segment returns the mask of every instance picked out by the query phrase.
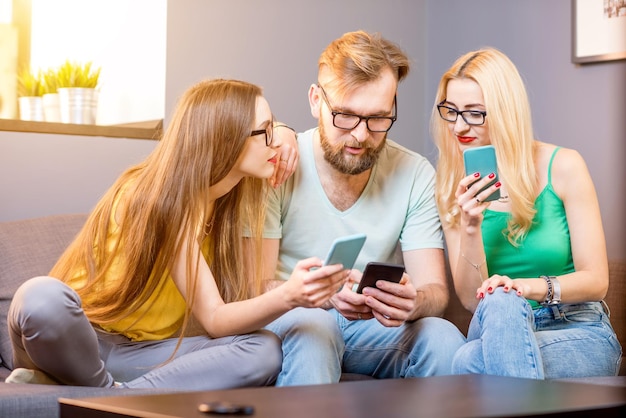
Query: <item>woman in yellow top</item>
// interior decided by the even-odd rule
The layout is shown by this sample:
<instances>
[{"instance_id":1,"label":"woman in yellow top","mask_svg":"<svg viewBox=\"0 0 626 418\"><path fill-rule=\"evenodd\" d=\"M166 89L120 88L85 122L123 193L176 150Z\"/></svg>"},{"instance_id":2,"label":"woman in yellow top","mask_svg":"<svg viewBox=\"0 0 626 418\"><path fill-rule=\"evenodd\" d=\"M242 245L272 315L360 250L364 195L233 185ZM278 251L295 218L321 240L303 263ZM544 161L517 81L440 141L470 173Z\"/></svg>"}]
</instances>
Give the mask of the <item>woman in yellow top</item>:
<instances>
[{"instance_id":1,"label":"woman in yellow top","mask_svg":"<svg viewBox=\"0 0 626 418\"><path fill-rule=\"evenodd\" d=\"M14 353L15 369L7 382L55 383L84 386L146 388L150 387L204 390L273 384L282 364L281 342L274 334L260 329L294 307L319 307L342 286L349 272L338 265L322 267L319 257L300 261L286 284L262 295L260 243L265 210L267 179L274 178L282 144L275 131L271 110L259 87L239 80L215 80L199 82L184 94L161 141L147 159L124 172L97 205L79 234L47 276L30 279L15 294L8 318Z\"/></svg>"}]
</instances>

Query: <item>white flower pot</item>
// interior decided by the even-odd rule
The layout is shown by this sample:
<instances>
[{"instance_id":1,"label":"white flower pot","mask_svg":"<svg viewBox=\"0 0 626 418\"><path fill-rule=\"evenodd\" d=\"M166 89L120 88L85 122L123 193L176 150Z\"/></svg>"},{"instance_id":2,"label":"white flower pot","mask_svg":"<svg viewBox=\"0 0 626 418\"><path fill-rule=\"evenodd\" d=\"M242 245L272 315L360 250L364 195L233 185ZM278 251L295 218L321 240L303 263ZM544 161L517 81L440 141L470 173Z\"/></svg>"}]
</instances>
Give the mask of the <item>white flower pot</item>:
<instances>
[{"instance_id":1,"label":"white flower pot","mask_svg":"<svg viewBox=\"0 0 626 418\"><path fill-rule=\"evenodd\" d=\"M43 102L43 106L44 120L47 122L61 122L60 103L60 97L58 93L51 93L49 94L45 94L42 96Z\"/></svg>"},{"instance_id":2,"label":"white flower pot","mask_svg":"<svg viewBox=\"0 0 626 418\"><path fill-rule=\"evenodd\" d=\"M25 96L18 98L19 110L21 120L30 121L44 121L43 106L43 102L42 97L38 96Z\"/></svg>"},{"instance_id":3,"label":"white flower pot","mask_svg":"<svg viewBox=\"0 0 626 418\"><path fill-rule=\"evenodd\" d=\"M95 124L97 105L97 91L93 88L58 88L60 103L61 122L65 123L82 124Z\"/></svg>"}]
</instances>

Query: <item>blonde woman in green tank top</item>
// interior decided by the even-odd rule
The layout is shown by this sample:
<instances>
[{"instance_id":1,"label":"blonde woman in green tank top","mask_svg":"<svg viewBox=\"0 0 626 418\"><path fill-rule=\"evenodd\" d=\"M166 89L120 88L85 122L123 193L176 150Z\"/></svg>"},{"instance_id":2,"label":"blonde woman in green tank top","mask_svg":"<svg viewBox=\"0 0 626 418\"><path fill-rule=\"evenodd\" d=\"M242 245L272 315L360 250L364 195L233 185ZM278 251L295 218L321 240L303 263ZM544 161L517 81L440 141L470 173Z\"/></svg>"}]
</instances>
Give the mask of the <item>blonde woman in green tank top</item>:
<instances>
[{"instance_id":1,"label":"blonde woman in green tank top","mask_svg":"<svg viewBox=\"0 0 626 418\"><path fill-rule=\"evenodd\" d=\"M436 197L444 231L455 290L462 303L473 315L468 332L468 342L456 352L453 363L453 373L477 373L541 379L617 375L620 366L621 348L609 321L608 310L602 302L608 288L608 262L599 207L593 183L584 161L578 152L535 140L533 135L530 108L524 84L514 64L501 52L491 47L461 55L441 78L431 119L431 127L438 150ZM463 150L486 145L495 146L498 173L464 173ZM487 200L496 190L500 195L499 199ZM497 177L498 181L483 191L479 191Z\"/></svg>"}]
</instances>

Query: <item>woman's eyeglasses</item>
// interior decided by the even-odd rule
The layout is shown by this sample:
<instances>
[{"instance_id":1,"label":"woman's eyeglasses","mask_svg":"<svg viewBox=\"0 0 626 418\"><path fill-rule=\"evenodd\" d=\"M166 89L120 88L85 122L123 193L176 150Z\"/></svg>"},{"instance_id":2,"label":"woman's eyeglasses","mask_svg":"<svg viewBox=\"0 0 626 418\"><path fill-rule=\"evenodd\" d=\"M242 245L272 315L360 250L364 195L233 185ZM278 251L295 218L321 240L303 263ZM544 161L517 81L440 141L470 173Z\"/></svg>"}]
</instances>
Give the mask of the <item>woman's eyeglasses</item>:
<instances>
[{"instance_id":1,"label":"woman's eyeglasses","mask_svg":"<svg viewBox=\"0 0 626 418\"><path fill-rule=\"evenodd\" d=\"M456 122L459 115L461 116L464 121L467 125L480 125L484 124L487 113L486 111L470 110L461 111L444 105L446 99L437 105L438 112L441 118L449 122Z\"/></svg>"},{"instance_id":2,"label":"woman's eyeglasses","mask_svg":"<svg viewBox=\"0 0 626 418\"><path fill-rule=\"evenodd\" d=\"M266 146L270 146L273 140L273 123L270 123L266 129L258 130L253 130L250 134L250 136L254 136L264 134L265 136L265 140Z\"/></svg>"}]
</instances>

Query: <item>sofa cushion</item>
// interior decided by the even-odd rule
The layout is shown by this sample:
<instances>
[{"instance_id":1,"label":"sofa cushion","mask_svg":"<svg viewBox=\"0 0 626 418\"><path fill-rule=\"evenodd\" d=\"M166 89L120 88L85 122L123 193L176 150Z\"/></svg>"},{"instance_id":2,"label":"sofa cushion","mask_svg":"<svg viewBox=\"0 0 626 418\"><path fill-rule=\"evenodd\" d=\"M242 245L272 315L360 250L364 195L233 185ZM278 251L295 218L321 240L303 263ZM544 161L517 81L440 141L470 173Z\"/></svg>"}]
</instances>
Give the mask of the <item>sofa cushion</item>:
<instances>
[{"instance_id":1,"label":"sofa cushion","mask_svg":"<svg viewBox=\"0 0 626 418\"><path fill-rule=\"evenodd\" d=\"M166 389L125 389L50 385L28 384L12 384L0 382L0 417L26 417L49 418L57 418L60 413L58 398L78 398L106 396L128 396L154 394L171 393L178 390Z\"/></svg>"},{"instance_id":2,"label":"sofa cushion","mask_svg":"<svg viewBox=\"0 0 626 418\"><path fill-rule=\"evenodd\" d=\"M15 292L21 283L34 276L47 275L49 271L84 223L87 215L83 214L64 214L44 217L35 219L0 222L0 359L3 365L12 370L12 350L7 327L6 319L10 303Z\"/></svg>"}]
</instances>

